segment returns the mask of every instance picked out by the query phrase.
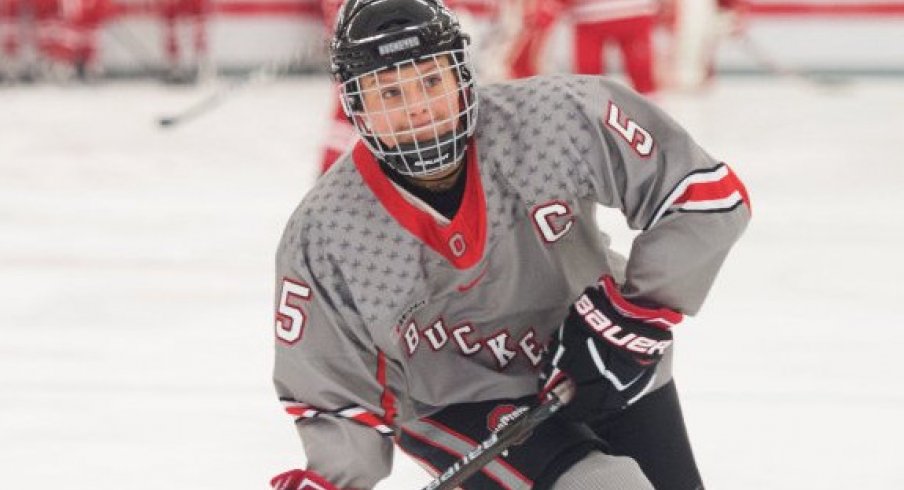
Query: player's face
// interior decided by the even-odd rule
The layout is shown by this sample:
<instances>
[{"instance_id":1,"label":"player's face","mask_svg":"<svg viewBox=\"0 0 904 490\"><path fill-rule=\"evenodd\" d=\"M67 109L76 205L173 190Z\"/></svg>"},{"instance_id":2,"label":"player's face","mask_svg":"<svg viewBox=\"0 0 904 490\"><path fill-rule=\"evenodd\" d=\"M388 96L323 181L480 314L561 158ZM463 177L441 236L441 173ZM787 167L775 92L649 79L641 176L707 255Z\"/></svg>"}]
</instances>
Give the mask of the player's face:
<instances>
[{"instance_id":1,"label":"player's face","mask_svg":"<svg viewBox=\"0 0 904 490\"><path fill-rule=\"evenodd\" d=\"M446 55L428 60L400 65L363 77L361 83L364 114L368 128L387 147L393 148L401 144L432 140L453 130L458 123L460 103L457 78Z\"/></svg>"}]
</instances>

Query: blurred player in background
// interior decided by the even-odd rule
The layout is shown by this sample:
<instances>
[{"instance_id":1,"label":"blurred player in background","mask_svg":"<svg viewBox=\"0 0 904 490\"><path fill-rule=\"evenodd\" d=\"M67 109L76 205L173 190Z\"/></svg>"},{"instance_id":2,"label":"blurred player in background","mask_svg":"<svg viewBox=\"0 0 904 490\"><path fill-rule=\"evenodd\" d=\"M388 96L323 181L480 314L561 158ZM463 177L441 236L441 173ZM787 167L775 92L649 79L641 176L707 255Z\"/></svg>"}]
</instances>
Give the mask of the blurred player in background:
<instances>
[{"instance_id":1,"label":"blurred player in background","mask_svg":"<svg viewBox=\"0 0 904 490\"><path fill-rule=\"evenodd\" d=\"M474 68L480 79L488 83L510 79L510 69L507 57L520 33L521 23L522 0L448 0L445 5L457 15L464 31L469 33L472 42L471 49Z\"/></svg>"},{"instance_id":2,"label":"blurred player in background","mask_svg":"<svg viewBox=\"0 0 904 490\"><path fill-rule=\"evenodd\" d=\"M715 54L719 44L722 40L743 35L746 3L741 0L665 0L662 5L662 19L666 30L670 35L666 70L667 78L666 83L671 87L679 89L698 89L713 78L714 72Z\"/></svg>"},{"instance_id":3,"label":"blurred player in background","mask_svg":"<svg viewBox=\"0 0 904 490\"><path fill-rule=\"evenodd\" d=\"M21 68L21 54L23 42L22 26L24 10L22 6L23 0L0 0L0 82L11 82L19 79Z\"/></svg>"},{"instance_id":4,"label":"blurred player in background","mask_svg":"<svg viewBox=\"0 0 904 490\"><path fill-rule=\"evenodd\" d=\"M548 40L554 26L562 14L565 0L521 0L522 10L522 28L514 42L510 56L510 73L512 78L524 78L534 76L541 73L543 59Z\"/></svg>"},{"instance_id":5,"label":"blurred player in background","mask_svg":"<svg viewBox=\"0 0 904 490\"><path fill-rule=\"evenodd\" d=\"M20 15L25 8L25 16L31 19L34 32L35 49L40 66L38 70L46 77L59 81L65 81L76 77L83 80L98 78L102 70L98 58L99 29L111 10L110 0L19 0ZM31 37L25 35L22 26L19 26L19 41L13 48L18 51L23 48L24 41Z\"/></svg>"},{"instance_id":6,"label":"blurred player in background","mask_svg":"<svg viewBox=\"0 0 904 490\"><path fill-rule=\"evenodd\" d=\"M574 69L577 74L602 74L607 72L604 57L604 49L607 43L618 44L624 68L635 90L643 94L649 94L657 90L657 83L653 42L653 33L657 12L657 0L572 0L570 12L574 26Z\"/></svg>"},{"instance_id":7,"label":"blurred player in background","mask_svg":"<svg viewBox=\"0 0 904 490\"><path fill-rule=\"evenodd\" d=\"M653 33L657 12L657 0L526 0L524 19L525 27L512 55L512 75L517 78L532 76L539 73L547 40L554 25L561 17L568 15L573 26L573 71L580 74L603 74L607 71L603 51L608 42L616 43L620 49L624 68L634 87L640 93L649 94L658 89L653 42Z\"/></svg>"},{"instance_id":8,"label":"blurred player in background","mask_svg":"<svg viewBox=\"0 0 904 490\"><path fill-rule=\"evenodd\" d=\"M321 149L320 174L325 173L344 152L348 151L357 139L357 134L345 114L338 97L338 86L334 86L335 95L332 113L325 141ZM336 17L342 4L342 0L321 0L321 17L323 21L325 37L331 37L336 23Z\"/></svg>"},{"instance_id":9,"label":"blurred player in background","mask_svg":"<svg viewBox=\"0 0 904 490\"><path fill-rule=\"evenodd\" d=\"M207 24L211 10L210 0L156 0L164 31L164 49L166 66L165 81L178 84L196 82L199 77L206 76L211 68L208 50L208 41Z\"/></svg>"},{"instance_id":10,"label":"blurred player in background","mask_svg":"<svg viewBox=\"0 0 904 490\"><path fill-rule=\"evenodd\" d=\"M577 386L573 400L558 414L540 425L532 436L495 459L461 486L469 490L535 489L576 490L695 490L703 487L685 428L672 371L672 329L700 308L728 252L751 215L746 190L730 168L701 149L681 127L643 96L603 77L569 75L478 85L469 56L469 41L453 13L435 0L351 0L342 7L331 46L331 65L344 109L360 138L307 193L286 226L277 252L274 384L303 442L308 467L279 474L270 483L278 490L370 489L391 472L394 443L434 473L443 469L560 386ZM627 258L613 251L594 217L599 204L621 210L631 227L640 231Z\"/></svg>"}]
</instances>

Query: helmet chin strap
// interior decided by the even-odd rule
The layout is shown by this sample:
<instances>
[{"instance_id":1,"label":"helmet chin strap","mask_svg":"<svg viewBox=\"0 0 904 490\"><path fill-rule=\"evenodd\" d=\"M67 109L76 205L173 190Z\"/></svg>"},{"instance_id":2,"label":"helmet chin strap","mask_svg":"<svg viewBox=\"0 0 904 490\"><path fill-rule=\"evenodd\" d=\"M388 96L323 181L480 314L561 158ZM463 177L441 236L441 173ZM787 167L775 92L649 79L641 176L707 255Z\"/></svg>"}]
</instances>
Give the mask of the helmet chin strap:
<instances>
[{"instance_id":1,"label":"helmet chin strap","mask_svg":"<svg viewBox=\"0 0 904 490\"><path fill-rule=\"evenodd\" d=\"M377 139L374 138L382 151L376 156L399 174L411 177L427 177L448 168L458 162L464 157L468 141L467 133L453 130L442 135L436 140L439 144L432 144L425 148L422 142L404 143L390 149Z\"/></svg>"}]
</instances>

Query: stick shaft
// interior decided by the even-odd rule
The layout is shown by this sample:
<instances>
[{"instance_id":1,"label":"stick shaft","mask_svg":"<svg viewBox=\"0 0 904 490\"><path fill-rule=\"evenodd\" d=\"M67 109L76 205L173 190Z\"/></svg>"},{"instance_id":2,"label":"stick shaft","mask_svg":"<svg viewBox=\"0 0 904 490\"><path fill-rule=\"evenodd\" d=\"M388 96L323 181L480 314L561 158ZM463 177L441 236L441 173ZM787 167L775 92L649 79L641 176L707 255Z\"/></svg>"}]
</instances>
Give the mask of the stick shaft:
<instances>
[{"instance_id":1,"label":"stick shaft","mask_svg":"<svg viewBox=\"0 0 904 490\"><path fill-rule=\"evenodd\" d=\"M453 464L421 490L453 490L468 478L480 470L503 452L521 441L527 436L540 424L546 420L565 404L557 396L552 396L545 401L525 414L514 423L495 433L481 443L473 450Z\"/></svg>"},{"instance_id":2,"label":"stick shaft","mask_svg":"<svg viewBox=\"0 0 904 490\"><path fill-rule=\"evenodd\" d=\"M157 122L163 127L172 127L200 116L214 109L230 98L230 96L244 88L277 78L289 70L291 66L298 64L312 58L317 46L307 46L294 53L289 59L274 59L259 66L245 76L222 87L179 112L169 116L161 117Z\"/></svg>"}]
</instances>

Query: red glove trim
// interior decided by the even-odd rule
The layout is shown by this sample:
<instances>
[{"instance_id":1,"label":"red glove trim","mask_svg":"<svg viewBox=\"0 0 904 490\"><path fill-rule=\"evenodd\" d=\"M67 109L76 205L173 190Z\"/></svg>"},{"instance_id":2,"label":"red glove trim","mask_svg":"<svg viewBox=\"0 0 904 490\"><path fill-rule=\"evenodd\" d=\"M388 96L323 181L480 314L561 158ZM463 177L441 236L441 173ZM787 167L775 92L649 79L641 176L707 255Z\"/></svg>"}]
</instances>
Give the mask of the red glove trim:
<instances>
[{"instance_id":1,"label":"red glove trim","mask_svg":"<svg viewBox=\"0 0 904 490\"><path fill-rule=\"evenodd\" d=\"M538 398L541 402L546 400L551 391L562 382L568 382L568 374L554 367L549 379L544 384L541 390L538 394Z\"/></svg>"},{"instance_id":2,"label":"red glove trim","mask_svg":"<svg viewBox=\"0 0 904 490\"><path fill-rule=\"evenodd\" d=\"M619 288L612 277L608 275L605 275L600 278L599 283L603 288L604 292L613 306L621 314L627 317L643 321L663 330L669 330L683 320L683 315L667 308L649 309L631 303L622 296Z\"/></svg>"},{"instance_id":3,"label":"red glove trim","mask_svg":"<svg viewBox=\"0 0 904 490\"><path fill-rule=\"evenodd\" d=\"M331 483L315 472L308 470L293 469L286 472L282 473L271 479L270 483L274 490L340 490L338 487Z\"/></svg>"}]
</instances>

